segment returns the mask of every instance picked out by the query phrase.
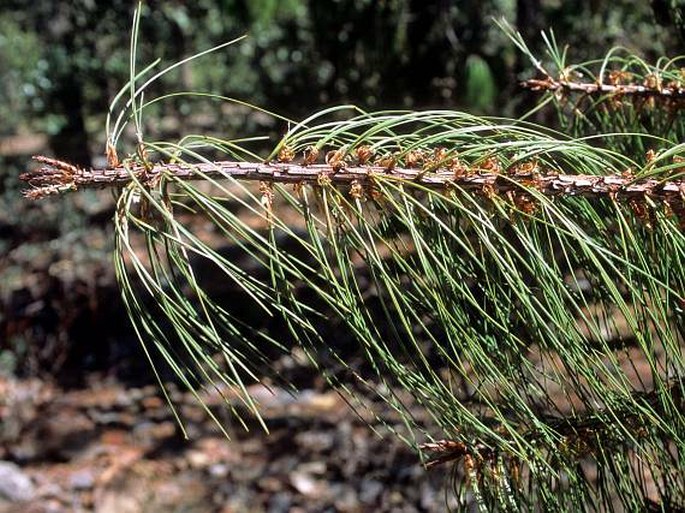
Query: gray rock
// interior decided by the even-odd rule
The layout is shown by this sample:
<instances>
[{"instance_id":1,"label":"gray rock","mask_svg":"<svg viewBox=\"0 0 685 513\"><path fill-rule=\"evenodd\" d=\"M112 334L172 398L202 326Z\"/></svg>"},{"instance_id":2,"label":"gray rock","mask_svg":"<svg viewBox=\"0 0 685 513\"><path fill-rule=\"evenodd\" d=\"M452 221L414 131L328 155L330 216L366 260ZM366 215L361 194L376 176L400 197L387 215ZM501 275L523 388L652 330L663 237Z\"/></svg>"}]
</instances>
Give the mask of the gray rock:
<instances>
[{"instance_id":1,"label":"gray rock","mask_svg":"<svg viewBox=\"0 0 685 513\"><path fill-rule=\"evenodd\" d=\"M81 470L74 473L70 476L69 482L72 489L79 490L85 490L93 488L95 482L95 478L93 474L90 470Z\"/></svg>"},{"instance_id":2,"label":"gray rock","mask_svg":"<svg viewBox=\"0 0 685 513\"><path fill-rule=\"evenodd\" d=\"M377 480L373 479L363 479L361 483L361 488L359 493L359 497L360 501L366 504L373 504L378 502L380 497L384 490L384 485Z\"/></svg>"},{"instance_id":3,"label":"gray rock","mask_svg":"<svg viewBox=\"0 0 685 513\"><path fill-rule=\"evenodd\" d=\"M20 502L32 500L36 494L34 485L30 478L24 473L20 467L13 463L9 462L0 461L0 497L12 502Z\"/></svg>"}]
</instances>

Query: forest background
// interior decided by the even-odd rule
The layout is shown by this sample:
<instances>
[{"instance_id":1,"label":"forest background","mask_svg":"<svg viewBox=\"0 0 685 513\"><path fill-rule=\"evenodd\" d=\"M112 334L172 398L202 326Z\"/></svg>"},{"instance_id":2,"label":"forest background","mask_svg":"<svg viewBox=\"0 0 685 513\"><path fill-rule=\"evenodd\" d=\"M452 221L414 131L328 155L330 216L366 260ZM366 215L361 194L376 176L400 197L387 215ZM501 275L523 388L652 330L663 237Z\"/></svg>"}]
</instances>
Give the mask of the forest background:
<instances>
[{"instance_id":1,"label":"forest background","mask_svg":"<svg viewBox=\"0 0 685 513\"><path fill-rule=\"evenodd\" d=\"M540 30L552 28L559 44L567 45L572 63L602 56L612 46L623 46L652 62L662 55L676 56L682 48L678 27L665 2L520 0L453 1L369 0L308 1L304 0L200 0L195 2L145 1L138 59L147 63L160 56L167 64L246 33L247 40L180 68L152 86L149 96L175 91L203 91L237 98L296 120L329 105L347 103L373 110L392 108L445 108L501 116L519 116L535 104L536 96L517 87L520 80L536 75L530 64L492 20L503 16L521 32L535 54L544 55ZM76 381L89 370L106 368L124 353L138 349L121 320L109 257L112 238L106 234L114 206L108 194L82 193L59 201L33 203L22 200L18 175L29 166L30 154L49 154L83 166L104 164L104 122L109 102L128 78L130 25L134 2L126 1L28 2L3 0L0 15L0 256L0 312L0 372L56 377ZM248 115L239 108L220 111L211 104L180 97L164 103L145 129L149 136L170 139L192 131L231 137L258 132L280 136L286 127L265 116ZM555 122L552 110L538 114L538 121ZM94 348L89 339L94 331L102 340Z\"/></svg>"},{"instance_id":2,"label":"forest background","mask_svg":"<svg viewBox=\"0 0 685 513\"><path fill-rule=\"evenodd\" d=\"M683 52L679 21L666 2L523 0L452 1L448 0L199 0L195 2L145 1L140 33L139 62L148 63L158 57L168 64L197 52L247 33L247 39L192 64L180 67L150 88L149 97L174 91L205 91L237 98L296 120L331 104L350 103L372 110L391 108L442 108L502 116L518 116L533 107L537 98L517 87L520 80L535 76L535 70L492 20L503 17L517 28L537 55L545 55L540 30L553 29L557 42L568 47L572 63L602 56L612 46L623 46L652 62L662 55L675 56ZM107 191L88 191L55 200L29 202L23 199L18 174L28 167L31 154L47 154L84 166L104 164L104 124L109 102L128 79L131 19L135 3L128 1L83 0L64 2L0 0L0 290L0 376L39 380L68 388L82 388L94 373L137 387L153 380L120 300L111 263L113 196ZM233 137L260 132L279 138L287 127L271 118L234 106L219 109L211 103L180 97L165 102L147 117L146 133L151 137L173 139L191 131ZM538 121L555 124L552 110L537 112Z\"/></svg>"}]
</instances>

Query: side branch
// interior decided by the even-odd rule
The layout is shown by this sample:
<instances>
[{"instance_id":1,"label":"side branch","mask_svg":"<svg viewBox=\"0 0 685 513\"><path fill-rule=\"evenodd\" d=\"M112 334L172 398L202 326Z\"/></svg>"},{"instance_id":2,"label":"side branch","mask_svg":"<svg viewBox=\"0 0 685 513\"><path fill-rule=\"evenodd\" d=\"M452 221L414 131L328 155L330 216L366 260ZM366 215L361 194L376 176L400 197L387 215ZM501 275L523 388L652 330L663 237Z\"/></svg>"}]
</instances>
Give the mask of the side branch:
<instances>
[{"instance_id":1,"label":"side branch","mask_svg":"<svg viewBox=\"0 0 685 513\"><path fill-rule=\"evenodd\" d=\"M498 172L483 168L461 166L430 170L415 168L386 167L378 165L363 165L340 167L327 164L310 164L245 162L225 161L192 164L182 163L158 163L148 167L136 165L96 169L81 169L61 161L42 157L34 157L45 166L19 176L33 188L24 191L27 197L37 199L52 194L85 188L121 187L138 180L145 184L153 183L163 177L184 180L195 180L229 178L288 184L327 184L372 187L379 178L416 183L429 188L459 188L465 191L490 197L498 195L519 194L533 189L547 196L570 196L603 197L624 201L643 201L649 199L666 202L669 206L680 209L685 203L685 179L662 181L654 179L637 180L629 175L580 175L539 172L539 168L525 165Z\"/></svg>"},{"instance_id":2,"label":"side branch","mask_svg":"<svg viewBox=\"0 0 685 513\"><path fill-rule=\"evenodd\" d=\"M533 79L527 80L521 83L521 87L535 91L542 91L561 92L566 94L573 93L581 93L591 95L602 94L624 96L634 96L648 98L661 98L671 100L685 100L685 89L678 84L671 84L659 86L632 84L618 84L586 83L563 80L557 80L550 77L543 79Z\"/></svg>"},{"instance_id":3,"label":"side branch","mask_svg":"<svg viewBox=\"0 0 685 513\"><path fill-rule=\"evenodd\" d=\"M668 432L657 421L652 427L646 424L642 408L633 409L628 408L586 413L575 417L547 419L548 428L558 436L558 445L549 456L580 459L599 454L601 450L611 447L615 450L624 450L645 437L656 433L665 440L669 438ZM441 440L422 444L418 447L432 455L424 464L428 468L459 461L469 457L484 461L495 462L497 455L495 450L483 443L467 443L461 440ZM668 396L675 408L682 410L685 406L684 384L680 379L667 384L662 391L636 392L633 397L640 406L648 408L664 419L670 414L662 407L664 394ZM519 434L530 443L544 435L538 429L530 429ZM617 419L623 428L633 436L626 437L625 432L617 431L613 425L606 423L607 416Z\"/></svg>"}]
</instances>

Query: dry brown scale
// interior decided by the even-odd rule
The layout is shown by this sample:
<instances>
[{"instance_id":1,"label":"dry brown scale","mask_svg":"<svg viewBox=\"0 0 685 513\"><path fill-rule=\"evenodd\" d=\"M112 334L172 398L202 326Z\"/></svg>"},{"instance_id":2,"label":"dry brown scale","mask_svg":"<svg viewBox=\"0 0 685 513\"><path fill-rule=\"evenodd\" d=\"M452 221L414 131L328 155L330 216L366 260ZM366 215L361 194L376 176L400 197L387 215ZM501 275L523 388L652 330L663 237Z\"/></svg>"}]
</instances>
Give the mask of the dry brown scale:
<instances>
[{"instance_id":1,"label":"dry brown scale","mask_svg":"<svg viewBox=\"0 0 685 513\"><path fill-rule=\"evenodd\" d=\"M489 158L480 166L468 166L453 159L448 166L435 169L398 167L398 160L396 156L381 157L372 165L348 165L340 156L330 154L327 164L317 164L285 162L245 162L223 161L192 164L180 163L157 163L148 167L133 164L110 168L83 169L61 161L40 156L33 158L44 165L19 177L33 187L24 192L27 197L37 199L52 194L84 188L100 188L127 185L135 179L147 184L154 183L162 177L185 180L201 180L207 177L217 178L230 177L240 180L252 180L286 184L337 185L350 187L354 183L366 189L377 184L380 179L389 179L400 182L413 182L427 188L458 190L493 197L534 191L547 196L563 196L604 197L631 203L650 200L664 203L671 212L681 213L685 204L685 180L635 179L630 173L603 175L564 174L542 170L535 162L527 162L505 170Z\"/></svg>"},{"instance_id":2,"label":"dry brown scale","mask_svg":"<svg viewBox=\"0 0 685 513\"><path fill-rule=\"evenodd\" d=\"M547 91L567 93L582 93L590 95L594 94L659 98L674 100L685 100L685 89L680 83L671 83L663 85L653 80L646 80L644 85L638 84L630 84L612 83L616 80L609 80L610 83L584 83L547 77L543 79L530 79L521 83L522 87L535 91Z\"/></svg>"}]
</instances>

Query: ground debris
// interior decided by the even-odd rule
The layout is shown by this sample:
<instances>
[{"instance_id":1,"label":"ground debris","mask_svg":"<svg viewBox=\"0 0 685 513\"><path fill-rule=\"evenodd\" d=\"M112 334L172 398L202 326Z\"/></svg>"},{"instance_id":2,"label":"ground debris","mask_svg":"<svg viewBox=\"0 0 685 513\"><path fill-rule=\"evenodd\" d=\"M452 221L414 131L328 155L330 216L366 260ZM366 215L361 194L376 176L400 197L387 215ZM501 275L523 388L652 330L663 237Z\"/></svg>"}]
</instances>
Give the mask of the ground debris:
<instances>
[{"instance_id":1,"label":"ground debris","mask_svg":"<svg viewBox=\"0 0 685 513\"><path fill-rule=\"evenodd\" d=\"M294 395L277 390L263 412L272 434L268 435L255 428L249 432L231 428L232 441L226 440L188 394L173 392L183 409L194 412L188 429L194 434L191 440L185 440L156 387L127 388L116 380L88 380L97 387L63 391L47 383L3 379L0 387L13 392L24 401L30 395L33 407L18 409L9 395L0 400L0 425L14 422L15 428L0 437L0 450L5 458L18 463L3 463L26 483L20 504L0 500L0 513L58 513L76 511L87 513L151 513L173 511L231 513L264 512L375 511L414 512L444 511L446 506L441 475L425 471L413 451L392 436L381 440L333 391L313 388ZM6 416L21 413L16 419Z\"/></svg>"}]
</instances>

